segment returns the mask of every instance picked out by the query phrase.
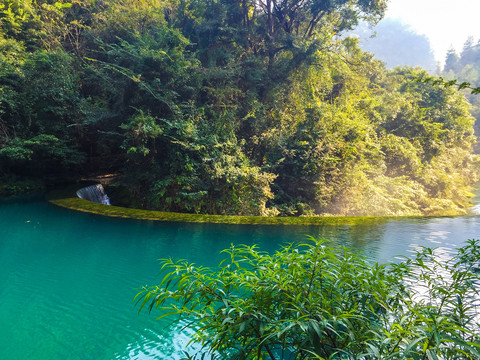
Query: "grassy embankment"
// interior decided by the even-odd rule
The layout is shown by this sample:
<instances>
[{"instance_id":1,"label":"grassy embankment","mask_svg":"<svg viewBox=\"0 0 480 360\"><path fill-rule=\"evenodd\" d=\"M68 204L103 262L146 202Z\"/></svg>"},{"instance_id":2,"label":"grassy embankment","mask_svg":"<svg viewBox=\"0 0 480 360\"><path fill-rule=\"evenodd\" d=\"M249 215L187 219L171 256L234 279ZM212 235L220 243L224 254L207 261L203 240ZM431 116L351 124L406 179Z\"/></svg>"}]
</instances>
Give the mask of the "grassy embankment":
<instances>
[{"instance_id":1,"label":"grassy embankment","mask_svg":"<svg viewBox=\"0 0 480 360\"><path fill-rule=\"evenodd\" d=\"M63 207L74 210L107 216L149 220L181 222L212 223L237 224L278 225L353 225L369 223L382 223L398 217L337 217L333 216L295 217L272 217L250 216L213 215L166 212L111 206L99 204L78 198L73 189L62 189L64 190L54 191L48 194L47 198L50 203Z\"/></svg>"}]
</instances>

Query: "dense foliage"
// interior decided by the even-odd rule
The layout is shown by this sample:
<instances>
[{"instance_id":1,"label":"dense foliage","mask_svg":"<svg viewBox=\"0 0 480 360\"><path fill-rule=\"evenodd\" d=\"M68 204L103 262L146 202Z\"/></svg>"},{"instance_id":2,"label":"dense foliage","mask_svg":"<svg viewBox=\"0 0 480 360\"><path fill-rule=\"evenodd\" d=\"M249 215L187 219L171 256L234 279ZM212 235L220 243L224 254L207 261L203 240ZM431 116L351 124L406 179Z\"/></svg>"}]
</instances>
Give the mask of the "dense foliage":
<instances>
[{"instance_id":1,"label":"dense foliage","mask_svg":"<svg viewBox=\"0 0 480 360\"><path fill-rule=\"evenodd\" d=\"M142 307L162 309L161 317L173 316L176 321L184 320L195 332L195 339L205 347L201 353L188 355L188 359L201 359L208 353L214 359L412 359L478 359L480 355L479 280L480 242L472 240L454 255L426 248L419 250L414 257L397 264L374 264L346 249L329 248L325 242L312 239L311 243L285 247L272 255L258 251L255 247L239 246L224 250L226 258L218 269L199 267L185 261L163 260L161 285L145 289L138 296Z\"/></svg>"},{"instance_id":2,"label":"dense foliage","mask_svg":"<svg viewBox=\"0 0 480 360\"><path fill-rule=\"evenodd\" d=\"M470 187L477 179L477 158L472 155L473 121L464 97L455 90L412 81L424 73L420 69L401 68L389 71L369 54L359 50L356 40L339 36L362 20L377 22L385 12L386 0L285 1L271 0L156 0L62 1L2 0L0 23L0 183L17 185L27 177L58 181L89 173L114 172L122 174L120 182L138 206L153 209L199 213L255 215L300 215L323 214L356 215L453 214L465 212L471 196ZM6 189L17 192L18 185Z\"/></svg>"}]
</instances>

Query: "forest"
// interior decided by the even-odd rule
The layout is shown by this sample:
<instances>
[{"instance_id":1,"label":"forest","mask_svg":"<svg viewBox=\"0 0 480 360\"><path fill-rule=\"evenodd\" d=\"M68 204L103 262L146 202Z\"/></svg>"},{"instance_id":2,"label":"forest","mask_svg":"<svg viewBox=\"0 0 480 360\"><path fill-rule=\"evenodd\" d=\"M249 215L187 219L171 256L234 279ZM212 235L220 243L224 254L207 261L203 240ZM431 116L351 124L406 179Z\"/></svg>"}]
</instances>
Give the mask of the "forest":
<instances>
[{"instance_id":1,"label":"forest","mask_svg":"<svg viewBox=\"0 0 480 360\"><path fill-rule=\"evenodd\" d=\"M456 80L470 84L470 87L476 88L480 88L480 39L476 44L471 36L464 44L464 46L459 56L454 49L449 50L446 57L446 61L443 73L441 74L447 79L452 80ZM474 126L476 135L480 133L480 99L477 94L472 94L466 89L464 93L471 106L470 112L475 117L476 121ZM480 152L478 141L474 146L476 154Z\"/></svg>"},{"instance_id":2,"label":"forest","mask_svg":"<svg viewBox=\"0 0 480 360\"><path fill-rule=\"evenodd\" d=\"M475 153L474 116L480 117L480 97L470 97L474 109L458 89L415 80L427 75L425 70L405 66L388 69L370 53L361 50L357 39L343 35L362 21L376 23L383 17L388 0L81 0L65 1L1 0L0 13L0 193L6 195L65 184L90 174L120 174L108 190L117 195L118 204L141 208L192 213L279 216L343 215L449 215L466 213L478 175L479 157ZM480 84L480 45L470 43L460 55L449 52L444 75L474 84Z\"/></svg>"}]
</instances>

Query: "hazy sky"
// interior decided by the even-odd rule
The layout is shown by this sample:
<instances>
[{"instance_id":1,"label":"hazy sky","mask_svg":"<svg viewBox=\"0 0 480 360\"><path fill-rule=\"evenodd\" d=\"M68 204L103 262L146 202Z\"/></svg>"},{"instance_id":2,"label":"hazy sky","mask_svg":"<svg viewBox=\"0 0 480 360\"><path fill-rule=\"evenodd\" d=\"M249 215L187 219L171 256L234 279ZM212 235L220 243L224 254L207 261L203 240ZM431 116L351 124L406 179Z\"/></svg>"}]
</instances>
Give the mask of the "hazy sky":
<instances>
[{"instance_id":1,"label":"hazy sky","mask_svg":"<svg viewBox=\"0 0 480 360\"><path fill-rule=\"evenodd\" d=\"M395 18L399 18L406 24L410 25L413 30L428 37L430 41L436 60L443 64L447 50L453 46L460 53L464 43L470 35L477 41L480 37L480 0L390 0L386 17Z\"/></svg>"}]
</instances>

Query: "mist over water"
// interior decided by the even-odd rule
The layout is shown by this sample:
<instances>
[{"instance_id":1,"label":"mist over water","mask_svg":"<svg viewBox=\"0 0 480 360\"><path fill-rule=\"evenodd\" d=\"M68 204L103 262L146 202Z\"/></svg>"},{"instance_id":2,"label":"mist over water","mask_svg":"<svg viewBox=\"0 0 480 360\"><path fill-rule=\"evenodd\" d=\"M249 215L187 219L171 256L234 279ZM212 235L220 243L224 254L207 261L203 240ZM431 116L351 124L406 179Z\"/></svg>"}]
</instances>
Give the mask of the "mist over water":
<instances>
[{"instance_id":1,"label":"mist over water","mask_svg":"<svg viewBox=\"0 0 480 360\"><path fill-rule=\"evenodd\" d=\"M480 232L480 217L398 219L375 225L341 226L266 226L172 223L118 219L76 212L55 207L40 198L26 200L0 202L0 346L1 360L34 359L178 359L192 335L179 327L168 327L168 320L153 321L160 314L143 312L139 314L132 300L141 286L158 284L159 258L183 258L203 266L215 266L222 257L219 251L233 244L258 244L261 250L274 251L285 243L304 241L307 235L330 239L335 246L345 246L362 251L373 261L396 261L395 255L407 255L419 246L442 247L442 253L448 253L462 245L466 239L476 237Z\"/></svg>"}]
</instances>

